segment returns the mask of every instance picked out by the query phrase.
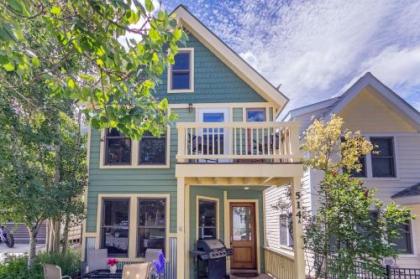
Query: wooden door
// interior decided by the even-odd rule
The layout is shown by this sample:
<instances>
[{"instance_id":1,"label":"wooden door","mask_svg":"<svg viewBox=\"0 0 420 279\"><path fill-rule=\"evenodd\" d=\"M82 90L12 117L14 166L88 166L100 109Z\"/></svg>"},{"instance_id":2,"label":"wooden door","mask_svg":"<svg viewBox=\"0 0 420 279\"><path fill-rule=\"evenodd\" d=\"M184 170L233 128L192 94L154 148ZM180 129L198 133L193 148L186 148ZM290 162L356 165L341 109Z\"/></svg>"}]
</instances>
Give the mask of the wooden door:
<instances>
[{"instance_id":1,"label":"wooden door","mask_svg":"<svg viewBox=\"0 0 420 279\"><path fill-rule=\"evenodd\" d=\"M256 254L256 233L255 210L255 204L247 202L237 202L233 203L230 203L230 233L231 247L233 250L233 254L231 257L231 269L256 269L257 265Z\"/></svg>"}]
</instances>

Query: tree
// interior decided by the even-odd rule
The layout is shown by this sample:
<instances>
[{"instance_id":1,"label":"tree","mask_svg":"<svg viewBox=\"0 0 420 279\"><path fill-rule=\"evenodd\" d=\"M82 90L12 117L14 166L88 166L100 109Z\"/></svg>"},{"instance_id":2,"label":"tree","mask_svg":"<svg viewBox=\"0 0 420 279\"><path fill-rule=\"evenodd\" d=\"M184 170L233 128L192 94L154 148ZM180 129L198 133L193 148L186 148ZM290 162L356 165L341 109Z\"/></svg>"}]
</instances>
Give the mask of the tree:
<instances>
[{"instance_id":1,"label":"tree","mask_svg":"<svg viewBox=\"0 0 420 279\"><path fill-rule=\"evenodd\" d=\"M32 263L35 252L35 239L41 223L50 217L57 225L55 239L52 250L58 250L59 237L58 228L64 216L65 229L80 213L81 205L76 196L80 195L84 179L82 174L85 168L82 143L83 139L75 128L74 112L81 112L93 128L117 128L132 139L139 139L146 130L158 136L173 117L167 113L167 100L156 100L153 93L167 64L174 62L174 56L178 50L178 45L186 39L185 33L178 27L175 19L162 10L156 11L151 0L146 0L143 5L139 1L53 0L0 0L0 89L0 121L2 128L0 135L2 142L0 149L0 207L6 209L2 219L11 219L25 223L30 233L31 243L28 264Z\"/></svg>"},{"instance_id":2,"label":"tree","mask_svg":"<svg viewBox=\"0 0 420 279\"><path fill-rule=\"evenodd\" d=\"M310 268L314 271L316 278L357 278L357 267L383 276L382 259L386 257L394 257L398 254L393 243L399 236L399 226L407 222L412 218L409 210L398 207L395 203L384 205L379 199L375 198L375 191L366 187L360 179L352 177L350 173L361 170L360 157L372 152L373 146L369 141L362 137L359 132L343 131L343 120L335 115L327 123L316 120L307 130L302 148L308 153L309 157L306 161L307 166L324 171L324 177L319 186L318 192L319 208L316 215L306 220L304 235L305 250L313 257L313 264Z\"/></svg>"},{"instance_id":3,"label":"tree","mask_svg":"<svg viewBox=\"0 0 420 279\"><path fill-rule=\"evenodd\" d=\"M73 0L1 0L0 29L0 73L2 94L11 94L21 101L32 101L30 95L22 95L20 87L41 83L47 85L47 91L43 92L58 99L70 99L77 103L85 105L83 112L94 128L117 128L132 139L139 139L146 130L156 135L160 134L171 118L167 111L167 99L157 100L152 93L158 83L166 65L174 62L174 56L178 50L178 43L187 37L177 25L175 18L169 16L164 10L155 11L152 0L146 0L144 5L137 0L119 1ZM138 38L131 38L134 34Z\"/></svg>"}]
</instances>

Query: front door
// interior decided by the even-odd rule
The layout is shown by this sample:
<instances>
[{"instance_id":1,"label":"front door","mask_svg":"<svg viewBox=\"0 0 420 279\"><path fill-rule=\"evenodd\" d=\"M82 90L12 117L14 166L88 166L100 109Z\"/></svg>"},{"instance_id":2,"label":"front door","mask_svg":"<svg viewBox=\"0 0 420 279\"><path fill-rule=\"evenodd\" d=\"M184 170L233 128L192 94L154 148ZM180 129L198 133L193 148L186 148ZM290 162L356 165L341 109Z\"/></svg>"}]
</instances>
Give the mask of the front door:
<instances>
[{"instance_id":1,"label":"front door","mask_svg":"<svg viewBox=\"0 0 420 279\"><path fill-rule=\"evenodd\" d=\"M231 247L233 250L233 254L231 257L231 269L257 269L256 260L256 233L255 210L255 204L247 202L235 202L230 204L230 225L231 223L230 231Z\"/></svg>"}]
</instances>

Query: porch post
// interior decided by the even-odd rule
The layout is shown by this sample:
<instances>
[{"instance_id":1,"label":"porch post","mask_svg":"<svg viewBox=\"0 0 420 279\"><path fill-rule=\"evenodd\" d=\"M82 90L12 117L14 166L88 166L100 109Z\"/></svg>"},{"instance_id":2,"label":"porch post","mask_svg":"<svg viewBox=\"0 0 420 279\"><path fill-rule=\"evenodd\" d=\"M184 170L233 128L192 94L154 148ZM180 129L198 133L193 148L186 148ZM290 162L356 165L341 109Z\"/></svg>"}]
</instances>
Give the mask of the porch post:
<instances>
[{"instance_id":1,"label":"porch post","mask_svg":"<svg viewBox=\"0 0 420 279\"><path fill-rule=\"evenodd\" d=\"M185 272L185 233L185 213L184 209L185 199L185 177L178 177L177 180L177 265L177 279L183 279Z\"/></svg>"},{"instance_id":2,"label":"porch post","mask_svg":"<svg viewBox=\"0 0 420 279\"><path fill-rule=\"evenodd\" d=\"M305 271L304 252L303 233L302 224L303 220L302 211L302 207L300 199L301 195L301 177L293 177L291 193L292 199L293 233L294 249L294 258L296 279L305 279Z\"/></svg>"}]
</instances>

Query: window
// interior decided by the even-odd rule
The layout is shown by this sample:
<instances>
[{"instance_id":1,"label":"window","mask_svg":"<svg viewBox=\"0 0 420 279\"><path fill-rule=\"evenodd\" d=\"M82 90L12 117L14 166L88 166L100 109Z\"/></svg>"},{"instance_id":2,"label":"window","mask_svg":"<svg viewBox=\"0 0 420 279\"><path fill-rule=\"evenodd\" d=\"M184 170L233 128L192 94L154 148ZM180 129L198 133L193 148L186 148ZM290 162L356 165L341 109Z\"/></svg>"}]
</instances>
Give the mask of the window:
<instances>
[{"instance_id":1,"label":"window","mask_svg":"<svg viewBox=\"0 0 420 279\"><path fill-rule=\"evenodd\" d=\"M101 248L108 249L108 256L119 257L128 257L129 237L129 209L130 203L129 199L103 199L103 209L101 229Z\"/></svg>"},{"instance_id":2,"label":"window","mask_svg":"<svg viewBox=\"0 0 420 279\"><path fill-rule=\"evenodd\" d=\"M140 141L139 146L138 164L142 165L166 165L166 135L159 137L154 137L149 133L144 135Z\"/></svg>"},{"instance_id":3,"label":"window","mask_svg":"<svg viewBox=\"0 0 420 279\"><path fill-rule=\"evenodd\" d=\"M107 129L105 137L105 165L131 165L131 140L118 131L118 130L114 128L112 129Z\"/></svg>"},{"instance_id":4,"label":"window","mask_svg":"<svg viewBox=\"0 0 420 279\"><path fill-rule=\"evenodd\" d=\"M148 249L161 249L165 254L166 225L166 198L160 198L158 199L154 198L142 198L138 200L138 223L137 256L140 257L145 257L146 251Z\"/></svg>"},{"instance_id":5,"label":"window","mask_svg":"<svg viewBox=\"0 0 420 279\"><path fill-rule=\"evenodd\" d=\"M249 108L251 109L246 109L246 113L247 121L250 122L265 122L266 120L266 112L265 108Z\"/></svg>"},{"instance_id":6,"label":"window","mask_svg":"<svg viewBox=\"0 0 420 279\"><path fill-rule=\"evenodd\" d=\"M173 91L193 91L193 50L183 50L181 49L179 53L175 55L175 63L170 66L169 85L169 89Z\"/></svg>"},{"instance_id":7,"label":"window","mask_svg":"<svg viewBox=\"0 0 420 279\"><path fill-rule=\"evenodd\" d=\"M217 203L216 201L200 199L199 202L199 213L198 218L199 218L198 222L199 226L199 239L212 239L217 238Z\"/></svg>"},{"instance_id":8,"label":"window","mask_svg":"<svg viewBox=\"0 0 420 279\"><path fill-rule=\"evenodd\" d=\"M395 168L394 151L393 138L387 137L371 137L370 140L374 146L374 150L371 155L372 163L372 177L396 177Z\"/></svg>"},{"instance_id":9,"label":"window","mask_svg":"<svg viewBox=\"0 0 420 279\"><path fill-rule=\"evenodd\" d=\"M396 247L397 251L401 254L412 254L413 252L412 245L411 226L410 222L406 224L402 224L400 227L400 237L397 239L393 241Z\"/></svg>"},{"instance_id":10,"label":"window","mask_svg":"<svg viewBox=\"0 0 420 279\"><path fill-rule=\"evenodd\" d=\"M280 226L280 245L282 246L289 247L293 247L292 228L292 218L291 214L282 214L281 213L279 222Z\"/></svg>"}]
</instances>

